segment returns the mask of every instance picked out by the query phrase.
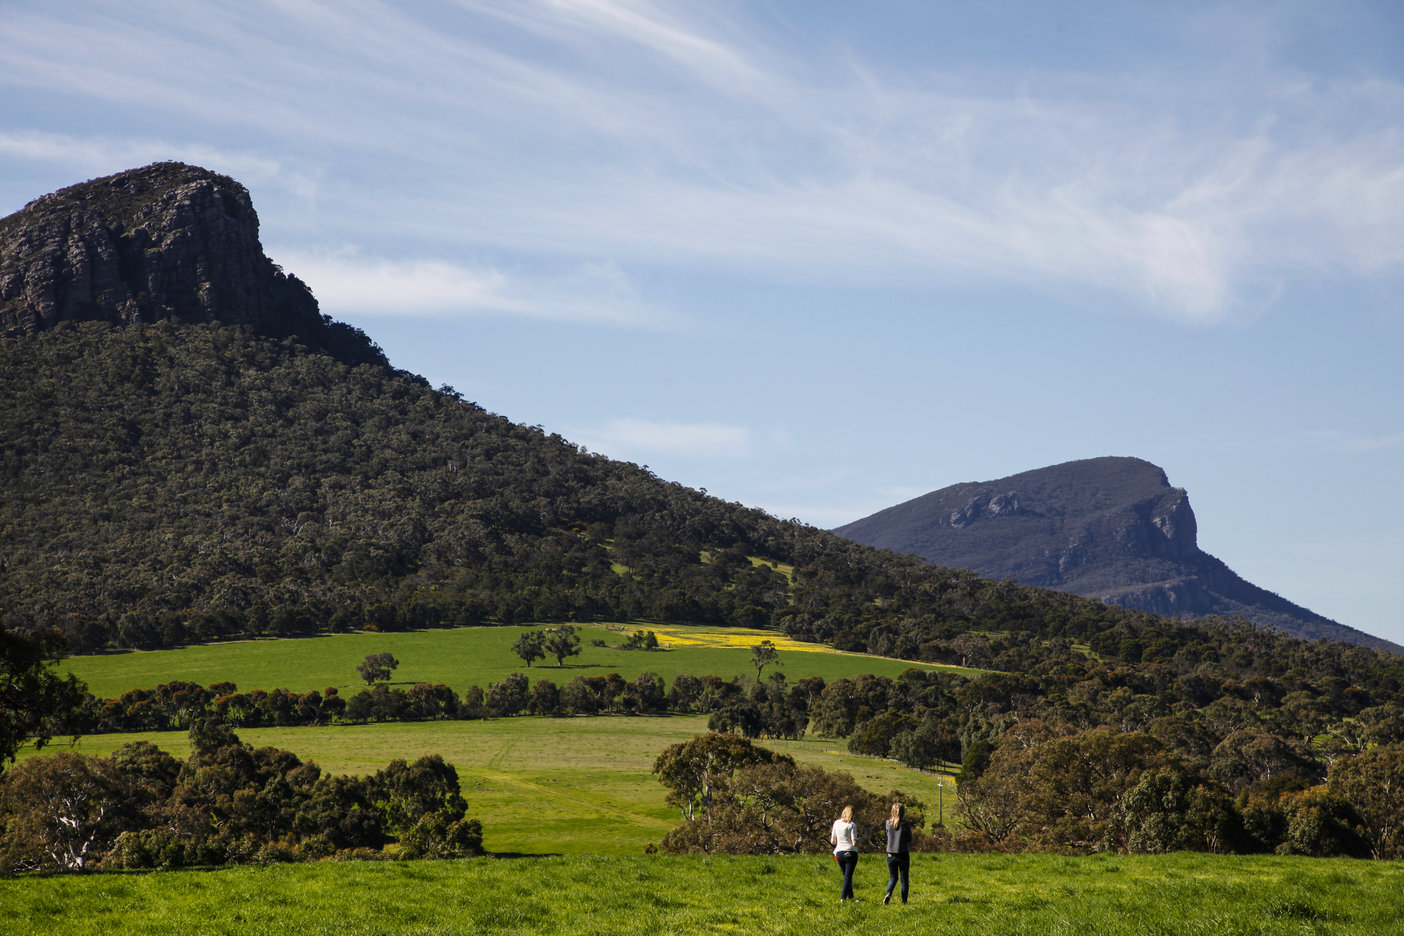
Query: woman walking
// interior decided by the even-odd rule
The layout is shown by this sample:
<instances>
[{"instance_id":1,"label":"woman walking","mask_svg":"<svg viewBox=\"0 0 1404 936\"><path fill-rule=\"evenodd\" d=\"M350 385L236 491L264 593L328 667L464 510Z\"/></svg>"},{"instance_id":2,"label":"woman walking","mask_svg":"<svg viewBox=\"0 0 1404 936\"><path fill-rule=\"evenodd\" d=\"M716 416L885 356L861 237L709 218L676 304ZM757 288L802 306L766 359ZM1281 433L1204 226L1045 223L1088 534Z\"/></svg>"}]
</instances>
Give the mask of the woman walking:
<instances>
[{"instance_id":1,"label":"woman walking","mask_svg":"<svg viewBox=\"0 0 1404 936\"><path fill-rule=\"evenodd\" d=\"M885 823L887 839L886 849L889 877L884 904L889 903L900 876L900 896L903 904L907 904L910 855L911 829L905 818L905 807L899 802L893 802L890 818Z\"/></svg>"},{"instance_id":2,"label":"woman walking","mask_svg":"<svg viewBox=\"0 0 1404 936\"><path fill-rule=\"evenodd\" d=\"M831 842L834 846L834 855L843 873L843 880L840 901L854 898L852 881L858 858L857 845L858 834L856 825L852 820L853 808L850 804L843 808L839 818L834 822L831 833Z\"/></svg>"}]
</instances>

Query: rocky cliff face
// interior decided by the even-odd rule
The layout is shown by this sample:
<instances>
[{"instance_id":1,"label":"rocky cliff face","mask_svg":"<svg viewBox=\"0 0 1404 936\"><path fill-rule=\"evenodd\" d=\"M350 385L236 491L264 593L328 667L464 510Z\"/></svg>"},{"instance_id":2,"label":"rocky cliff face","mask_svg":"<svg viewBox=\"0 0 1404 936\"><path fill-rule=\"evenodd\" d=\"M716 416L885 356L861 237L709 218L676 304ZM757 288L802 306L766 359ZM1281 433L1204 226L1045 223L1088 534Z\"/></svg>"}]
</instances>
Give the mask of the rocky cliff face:
<instances>
[{"instance_id":1,"label":"rocky cliff face","mask_svg":"<svg viewBox=\"0 0 1404 936\"><path fill-rule=\"evenodd\" d=\"M1225 563L1201 551L1197 543L1197 522L1185 490L1171 487L1162 469L1138 458L1100 458L1067 463L989 482L957 485L936 491L842 527L834 532L866 544L916 554L938 565L972 570L983 576L1060 590L1166 616L1233 615L1307 639L1325 637L1399 652L1403 648L1333 621L1241 579Z\"/></svg>"},{"instance_id":2,"label":"rocky cliff face","mask_svg":"<svg viewBox=\"0 0 1404 936\"><path fill-rule=\"evenodd\" d=\"M121 325L165 319L247 326L258 333L279 338L294 336L311 347L356 363L386 363L383 355L360 331L323 317L310 290L295 277L286 275L262 252L258 219L247 190L235 180L198 167L175 163L160 163L66 188L36 200L0 222L0 337L47 329L65 321L105 321Z\"/></svg>"}]
</instances>

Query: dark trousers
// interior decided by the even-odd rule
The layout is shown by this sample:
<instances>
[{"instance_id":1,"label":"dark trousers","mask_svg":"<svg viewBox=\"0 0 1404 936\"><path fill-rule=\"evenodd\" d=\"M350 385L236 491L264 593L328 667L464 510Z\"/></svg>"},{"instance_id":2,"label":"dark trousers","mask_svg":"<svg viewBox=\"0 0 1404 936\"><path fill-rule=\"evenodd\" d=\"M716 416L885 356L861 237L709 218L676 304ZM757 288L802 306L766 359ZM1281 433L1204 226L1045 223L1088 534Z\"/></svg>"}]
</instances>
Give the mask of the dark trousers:
<instances>
[{"instance_id":1,"label":"dark trousers","mask_svg":"<svg viewBox=\"0 0 1404 936\"><path fill-rule=\"evenodd\" d=\"M889 874L889 881L887 887L887 896L891 895L900 878L901 889L900 893L902 902L906 903L908 898L910 854L906 852L899 853L889 853L887 859Z\"/></svg>"},{"instance_id":2,"label":"dark trousers","mask_svg":"<svg viewBox=\"0 0 1404 936\"><path fill-rule=\"evenodd\" d=\"M854 896L852 883L854 871L858 860L858 851L841 851L836 853L838 863L843 875L843 881L841 893L841 899L852 899Z\"/></svg>"}]
</instances>

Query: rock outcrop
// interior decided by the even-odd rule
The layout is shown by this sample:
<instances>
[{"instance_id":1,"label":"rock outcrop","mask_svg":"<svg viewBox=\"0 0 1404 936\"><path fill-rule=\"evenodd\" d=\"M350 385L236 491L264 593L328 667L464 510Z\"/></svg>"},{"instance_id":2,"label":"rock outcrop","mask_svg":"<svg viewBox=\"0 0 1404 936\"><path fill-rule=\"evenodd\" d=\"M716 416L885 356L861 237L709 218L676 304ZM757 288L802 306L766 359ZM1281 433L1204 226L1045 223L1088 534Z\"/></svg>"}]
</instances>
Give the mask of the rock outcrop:
<instances>
[{"instance_id":1,"label":"rock outcrop","mask_svg":"<svg viewBox=\"0 0 1404 936\"><path fill-rule=\"evenodd\" d=\"M862 543L920 556L938 565L971 570L982 576L1056 589L1166 616L1232 615L1309 640L1323 637L1403 653L1404 648L1338 623L1244 580L1218 559L1201 551L1197 543L1197 522L1185 490L1171 487L1162 469L1141 459L1108 457L1071 462L988 482L952 485L838 528L834 532Z\"/></svg>"},{"instance_id":2,"label":"rock outcrop","mask_svg":"<svg viewBox=\"0 0 1404 936\"><path fill-rule=\"evenodd\" d=\"M197 167L166 161L73 186L40 198L0 222L0 336L7 337L47 329L62 322L101 321L122 325L168 319L244 326L274 338L294 337L312 348L354 363L385 363L384 355L359 330L323 317L311 292L298 278L287 275L265 255L259 240L259 222L248 191L234 179Z\"/></svg>"}]
</instances>

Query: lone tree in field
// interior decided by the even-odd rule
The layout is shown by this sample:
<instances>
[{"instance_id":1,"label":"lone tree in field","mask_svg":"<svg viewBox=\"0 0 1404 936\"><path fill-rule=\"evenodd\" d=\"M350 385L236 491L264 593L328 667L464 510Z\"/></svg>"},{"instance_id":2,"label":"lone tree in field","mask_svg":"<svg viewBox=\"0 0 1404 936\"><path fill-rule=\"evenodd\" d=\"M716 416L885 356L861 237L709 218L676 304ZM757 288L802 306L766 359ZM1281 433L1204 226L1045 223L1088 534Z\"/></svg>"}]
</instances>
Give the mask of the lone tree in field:
<instances>
[{"instance_id":1,"label":"lone tree in field","mask_svg":"<svg viewBox=\"0 0 1404 936\"><path fill-rule=\"evenodd\" d=\"M757 670L757 681L760 681L762 671L767 666L773 664L779 666L778 650L770 640L763 640L752 648L751 663Z\"/></svg>"},{"instance_id":2,"label":"lone tree in field","mask_svg":"<svg viewBox=\"0 0 1404 936\"><path fill-rule=\"evenodd\" d=\"M631 634L620 647L619 649L652 651L660 649L659 641L654 631L646 631L639 629Z\"/></svg>"},{"instance_id":3,"label":"lone tree in field","mask_svg":"<svg viewBox=\"0 0 1404 936\"><path fill-rule=\"evenodd\" d=\"M543 658L545 654L544 644L546 635L539 631L523 631L512 647L513 651L530 667L534 660Z\"/></svg>"},{"instance_id":4,"label":"lone tree in field","mask_svg":"<svg viewBox=\"0 0 1404 936\"><path fill-rule=\"evenodd\" d=\"M360 675L368 686L378 681L388 682L392 671L398 667L399 663L390 652L368 654L357 668Z\"/></svg>"},{"instance_id":5,"label":"lone tree in field","mask_svg":"<svg viewBox=\"0 0 1404 936\"><path fill-rule=\"evenodd\" d=\"M794 764L793 759L765 748L753 746L749 741L729 734L709 733L666 748L656 759L652 771L668 790L666 802L679 807L685 820L711 819L714 791L726 784L738 769L753 764Z\"/></svg>"},{"instance_id":6,"label":"lone tree in field","mask_svg":"<svg viewBox=\"0 0 1404 936\"><path fill-rule=\"evenodd\" d=\"M558 667L563 666L564 657L580 655L580 639L572 625L563 625L546 632L544 644L544 649L546 653L556 658Z\"/></svg>"}]
</instances>

